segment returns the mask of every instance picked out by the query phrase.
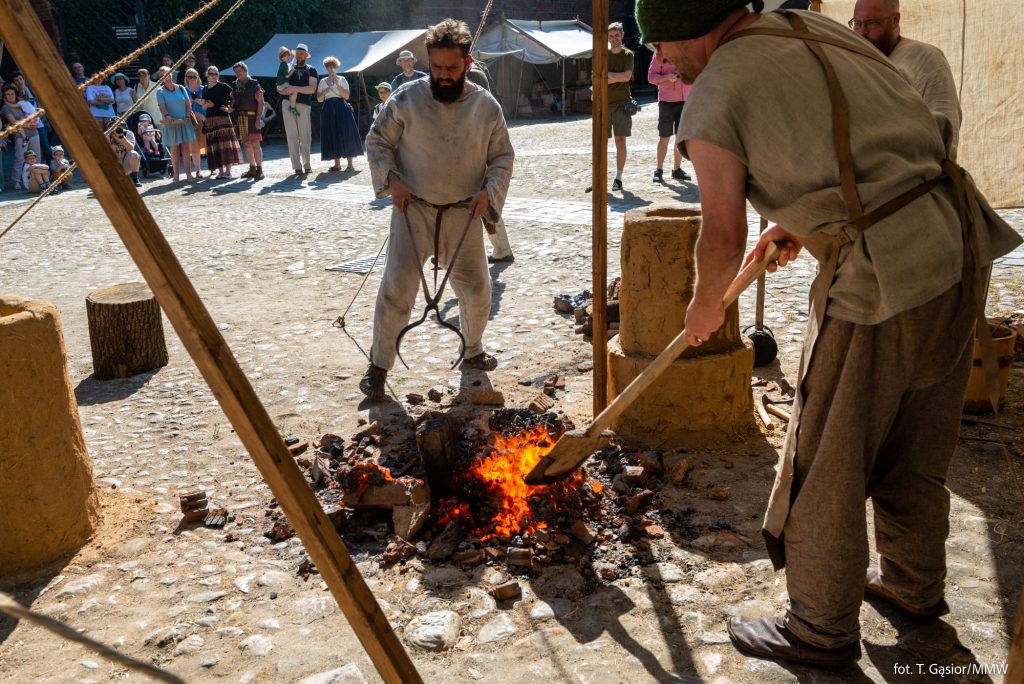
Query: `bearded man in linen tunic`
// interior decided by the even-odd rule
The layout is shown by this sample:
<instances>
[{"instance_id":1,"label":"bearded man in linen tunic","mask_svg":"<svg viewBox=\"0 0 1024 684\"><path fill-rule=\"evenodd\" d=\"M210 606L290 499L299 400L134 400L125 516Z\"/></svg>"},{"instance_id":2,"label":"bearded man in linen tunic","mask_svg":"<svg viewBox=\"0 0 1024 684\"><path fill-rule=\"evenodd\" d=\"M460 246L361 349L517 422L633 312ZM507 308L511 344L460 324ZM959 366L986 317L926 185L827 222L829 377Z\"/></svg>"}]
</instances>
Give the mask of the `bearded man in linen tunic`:
<instances>
[{"instance_id":1,"label":"bearded man in linen tunic","mask_svg":"<svg viewBox=\"0 0 1024 684\"><path fill-rule=\"evenodd\" d=\"M430 78L409 82L395 92L375 120L365 142L376 197L391 196L394 202L390 228L389 249L375 310L371 364L359 387L373 401L383 400L386 372L394 366L397 334L406 325L420 289L419 270L433 254L436 217L442 211L437 263L450 270L452 287L458 297L460 329L465 338L465 366L485 371L496 367L496 359L483 351L482 338L491 307L491 283L483 244L481 218L497 223L507 194L515 157L500 106L490 93L466 79L472 37L465 22L447 19L428 29L425 40L430 60ZM469 218L473 220L455 263L450 260ZM406 219L415 236L415 248L406 227Z\"/></svg>"},{"instance_id":2,"label":"bearded man in linen tunic","mask_svg":"<svg viewBox=\"0 0 1024 684\"><path fill-rule=\"evenodd\" d=\"M901 17L899 0L858 0L854 9L854 15L849 24L851 28L885 54L921 96L932 112L946 117L952 126L952 153L949 158L955 158L962 115L957 89L949 63L940 49L927 43L910 39L901 35Z\"/></svg>"},{"instance_id":3,"label":"bearded man in linen tunic","mask_svg":"<svg viewBox=\"0 0 1024 684\"><path fill-rule=\"evenodd\" d=\"M961 407L969 371L977 298L963 298L965 288L974 293L981 275L966 279L958 197L951 181L944 181L862 232L855 230L843 188L825 71L803 39L758 35L727 38L745 29L793 30L787 15L749 13L743 0L638 0L637 17L645 43L655 43L693 87L679 135L700 179L703 223L696 249L697 281L685 320L688 342L697 346L724 322L723 295L741 265L747 232L745 200L776 225L767 231L746 260L762 258L768 241L782 242L781 266L794 258L803 245L835 274L816 281L802 359L798 396L763 530L775 568L786 567L789 604L784 617L731 618L728 630L735 646L748 655L836 667L859 659L859 609L866 589L921 619L942 615L949 500L944 478L957 441ZM821 43L849 103L852 184L866 213L942 174L950 150L926 105L901 75L846 28L813 12L793 12L811 31L845 47ZM970 207L975 263L983 269L1022 241L981 199ZM869 567L864 501L873 498L879 566Z\"/></svg>"}]
</instances>

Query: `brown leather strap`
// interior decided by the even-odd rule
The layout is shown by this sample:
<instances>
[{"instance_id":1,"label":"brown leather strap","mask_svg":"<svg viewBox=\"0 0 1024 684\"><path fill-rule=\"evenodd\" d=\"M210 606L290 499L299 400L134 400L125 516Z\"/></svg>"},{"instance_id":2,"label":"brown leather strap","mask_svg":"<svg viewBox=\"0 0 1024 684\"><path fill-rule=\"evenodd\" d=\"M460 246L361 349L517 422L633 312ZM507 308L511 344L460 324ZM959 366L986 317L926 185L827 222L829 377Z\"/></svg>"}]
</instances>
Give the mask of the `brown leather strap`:
<instances>
[{"instance_id":1,"label":"brown leather strap","mask_svg":"<svg viewBox=\"0 0 1024 684\"><path fill-rule=\"evenodd\" d=\"M850 221L848 225L860 232L864 231L910 204L917 199L932 191L948 175L944 174L922 183L901 194L854 221Z\"/></svg>"},{"instance_id":2,"label":"brown leather strap","mask_svg":"<svg viewBox=\"0 0 1024 684\"><path fill-rule=\"evenodd\" d=\"M756 27L741 30L729 36L722 41L723 45L739 37L752 36L768 36L793 38L827 44L836 47L867 57L892 70L899 73L895 66L874 48L861 45L846 43L836 38L804 31ZM789 14L781 10L780 14Z\"/></svg>"},{"instance_id":3,"label":"brown leather strap","mask_svg":"<svg viewBox=\"0 0 1024 684\"><path fill-rule=\"evenodd\" d=\"M833 141L839 169L841 189L844 203L850 220L857 220L864 214L857 189L855 170L851 147L851 132L849 104L831 61L820 44L804 39L804 43L816 57L824 70L832 108L833 130ZM797 13L786 13L786 17L799 33L809 33L803 20Z\"/></svg>"},{"instance_id":4,"label":"brown leather strap","mask_svg":"<svg viewBox=\"0 0 1024 684\"><path fill-rule=\"evenodd\" d=\"M472 198L467 198L458 202L441 205L431 203L417 196L413 195L411 197L431 207L436 210L435 220L433 246L434 250L433 259L433 269L432 267L435 289L437 285L437 277L439 269L439 243L442 223L444 213L451 208L467 206Z\"/></svg>"}]
</instances>

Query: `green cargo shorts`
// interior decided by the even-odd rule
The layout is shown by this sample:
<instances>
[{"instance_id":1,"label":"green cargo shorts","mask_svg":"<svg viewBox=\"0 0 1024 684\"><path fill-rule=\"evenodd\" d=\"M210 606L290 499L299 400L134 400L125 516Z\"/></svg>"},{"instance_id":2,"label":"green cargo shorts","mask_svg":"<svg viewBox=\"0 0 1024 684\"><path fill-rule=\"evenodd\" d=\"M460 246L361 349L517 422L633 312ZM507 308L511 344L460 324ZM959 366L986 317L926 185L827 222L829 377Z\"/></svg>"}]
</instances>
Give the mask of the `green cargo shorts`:
<instances>
[{"instance_id":1,"label":"green cargo shorts","mask_svg":"<svg viewBox=\"0 0 1024 684\"><path fill-rule=\"evenodd\" d=\"M624 112L620 102L609 106L608 121L608 139L613 136L620 137L631 137L632 117Z\"/></svg>"}]
</instances>

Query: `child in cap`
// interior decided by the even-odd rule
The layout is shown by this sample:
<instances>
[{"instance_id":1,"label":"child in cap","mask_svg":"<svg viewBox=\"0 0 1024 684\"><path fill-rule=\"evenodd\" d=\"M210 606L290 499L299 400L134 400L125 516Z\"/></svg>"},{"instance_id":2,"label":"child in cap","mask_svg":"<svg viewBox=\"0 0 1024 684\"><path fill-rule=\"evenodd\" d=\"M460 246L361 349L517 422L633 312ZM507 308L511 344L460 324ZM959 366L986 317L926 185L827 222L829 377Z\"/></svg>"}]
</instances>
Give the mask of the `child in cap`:
<instances>
[{"instance_id":1,"label":"child in cap","mask_svg":"<svg viewBox=\"0 0 1024 684\"><path fill-rule=\"evenodd\" d=\"M24 157L25 159L22 170L22 186L31 193L40 193L49 187L50 171L49 167L43 164L36 163L37 159L36 153L31 150L26 150Z\"/></svg>"},{"instance_id":2,"label":"child in cap","mask_svg":"<svg viewBox=\"0 0 1024 684\"><path fill-rule=\"evenodd\" d=\"M65 152L62 146L58 145L51 148L50 176L54 179L58 178L64 171L70 168L71 164L65 157ZM69 174L60 184L61 189L72 190L71 175Z\"/></svg>"},{"instance_id":3,"label":"child in cap","mask_svg":"<svg viewBox=\"0 0 1024 684\"><path fill-rule=\"evenodd\" d=\"M283 46L279 48L279 57L280 63L276 78L276 89L279 94L283 94L281 90L283 86L287 85L287 81L293 72L295 63L292 52L289 48ZM291 113L297 116L299 113L296 105L298 93L291 93L288 98Z\"/></svg>"},{"instance_id":4,"label":"child in cap","mask_svg":"<svg viewBox=\"0 0 1024 684\"><path fill-rule=\"evenodd\" d=\"M387 82L381 82L376 87L376 89L380 98L380 103L376 105L373 111L374 120L384 108L387 101L392 93L392 86Z\"/></svg>"},{"instance_id":5,"label":"child in cap","mask_svg":"<svg viewBox=\"0 0 1024 684\"><path fill-rule=\"evenodd\" d=\"M140 116L138 126L138 132L141 138L143 147L147 155L151 155L159 157L159 150L156 137L157 131L149 115L144 113Z\"/></svg>"}]
</instances>

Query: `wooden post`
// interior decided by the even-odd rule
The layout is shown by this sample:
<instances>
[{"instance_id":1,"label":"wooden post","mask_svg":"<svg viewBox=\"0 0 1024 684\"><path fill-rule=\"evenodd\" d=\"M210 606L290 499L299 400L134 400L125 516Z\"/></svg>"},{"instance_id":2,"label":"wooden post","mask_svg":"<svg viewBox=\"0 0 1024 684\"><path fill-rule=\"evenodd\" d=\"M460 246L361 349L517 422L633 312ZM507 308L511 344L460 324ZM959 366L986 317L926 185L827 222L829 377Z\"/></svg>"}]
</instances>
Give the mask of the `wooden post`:
<instances>
[{"instance_id":1,"label":"wooden post","mask_svg":"<svg viewBox=\"0 0 1024 684\"><path fill-rule=\"evenodd\" d=\"M1010 648L1008 660L1008 668L1004 680L1009 684L1019 684L1024 681L1024 592L1022 592L1021 599L1017 613L1016 622Z\"/></svg>"},{"instance_id":2,"label":"wooden post","mask_svg":"<svg viewBox=\"0 0 1024 684\"><path fill-rule=\"evenodd\" d=\"M25 74L102 207L254 461L381 676L385 682L422 682L420 677L401 644L277 432L275 426L147 208L94 121L64 65L27 0L0 0L0 36Z\"/></svg>"},{"instance_id":3,"label":"wooden post","mask_svg":"<svg viewBox=\"0 0 1024 684\"><path fill-rule=\"evenodd\" d=\"M821 0L810 0L810 10L816 12L821 12L821 7L822 3Z\"/></svg>"},{"instance_id":4,"label":"wooden post","mask_svg":"<svg viewBox=\"0 0 1024 684\"><path fill-rule=\"evenodd\" d=\"M96 379L124 378L165 366L169 360L162 325L161 311L152 293L144 283L130 283L117 285L92 292L85 298L94 372Z\"/></svg>"},{"instance_id":5,"label":"wooden post","mask_svg":"<svg viewBox=\"0 0 1024 684\"><path fill-rule=\"evenodd\" d=\"M593 352L593 408L595 417L607 406L608 388L607 319L607 178L608 75L607 45L608 7L607 0L593 0L593 42L592 157L593 161L592 190L592 270L593 310L592 348Z\"/></svg>"}]
</instances>

